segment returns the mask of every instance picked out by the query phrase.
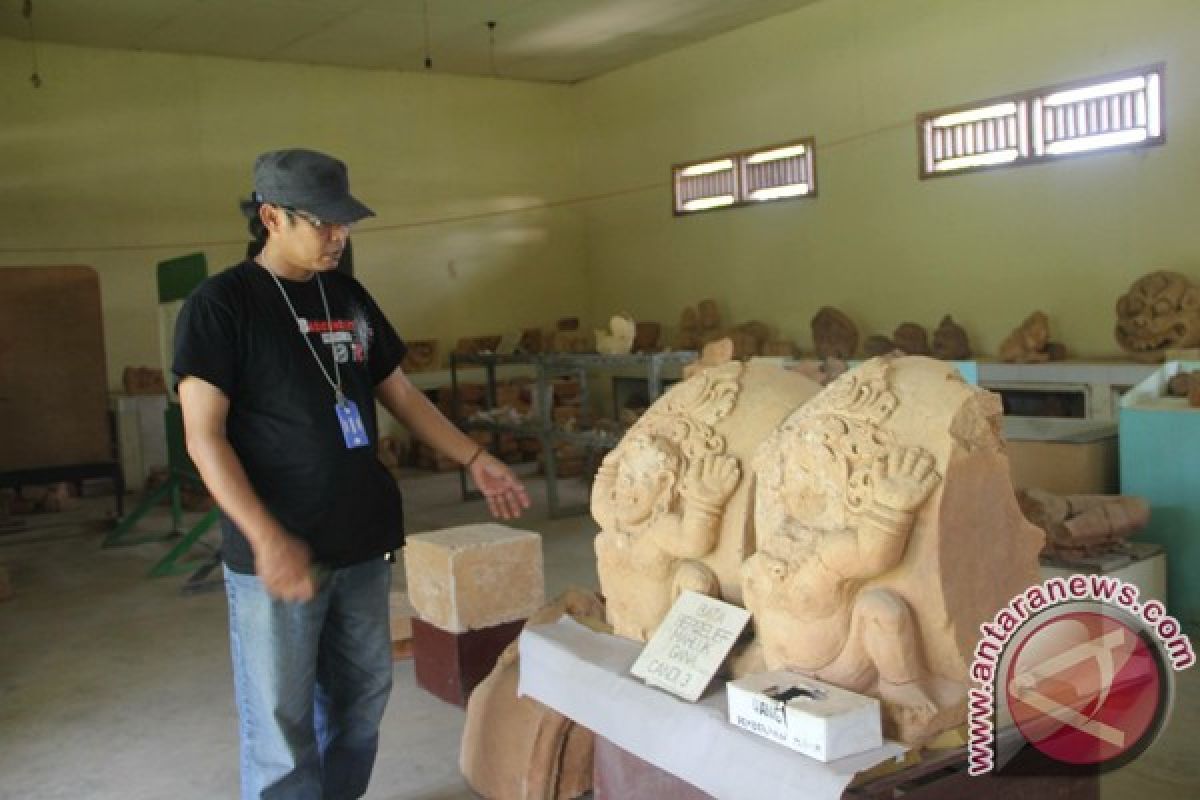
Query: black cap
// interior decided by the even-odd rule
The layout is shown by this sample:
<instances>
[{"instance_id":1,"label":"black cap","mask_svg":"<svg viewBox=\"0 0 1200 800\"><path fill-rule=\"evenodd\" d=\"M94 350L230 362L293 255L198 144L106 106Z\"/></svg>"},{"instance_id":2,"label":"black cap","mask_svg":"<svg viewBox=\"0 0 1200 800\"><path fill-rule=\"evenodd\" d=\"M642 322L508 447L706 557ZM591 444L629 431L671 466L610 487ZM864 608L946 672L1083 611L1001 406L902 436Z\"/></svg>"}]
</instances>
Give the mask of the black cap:
<instances>
[{"instance_id":1,"label":"black cap","mask_svg":"<svg viewBox=\"0 0 1200 800\"><path fill-rule=\"evenodd\" d=\"M343 162L325 154L305 149L291 149L267 152L257 158L254 167L254 188L257 201L308 211L320 220L336 224L348 224L371 216L375 213L349 194L348 170Z\"/></svg>"}]
</instances>

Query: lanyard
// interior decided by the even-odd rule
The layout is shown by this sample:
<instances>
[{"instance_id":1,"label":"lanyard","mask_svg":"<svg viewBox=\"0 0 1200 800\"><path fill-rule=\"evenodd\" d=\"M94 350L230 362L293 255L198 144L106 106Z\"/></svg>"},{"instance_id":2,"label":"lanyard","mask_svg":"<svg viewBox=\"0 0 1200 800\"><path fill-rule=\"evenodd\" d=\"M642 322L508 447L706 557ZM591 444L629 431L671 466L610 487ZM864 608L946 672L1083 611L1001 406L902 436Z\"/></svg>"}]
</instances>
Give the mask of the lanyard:
<instances>
[{"instance_id":1,"label":"lanyard","mask_svg":"<svg viewBox=\"0 0 1200 800\"><path fill-rule=\"evenodd\" d=\"M341 385L340 374L336 354L331 343L331 355L333 364L334 374L332 378L324 366L308 335L300 326L300 319L287 293L278 277L273 271L267 268L268 273L272 276L284 299L297 325L297 329L313 356L322 374L335 393L336 402L340 407L344 402L344 396ZM331 334L333 330L330 312L320 275L316 274L316 279L327 321L327 329Z\"/></svg>"}]
</instances>

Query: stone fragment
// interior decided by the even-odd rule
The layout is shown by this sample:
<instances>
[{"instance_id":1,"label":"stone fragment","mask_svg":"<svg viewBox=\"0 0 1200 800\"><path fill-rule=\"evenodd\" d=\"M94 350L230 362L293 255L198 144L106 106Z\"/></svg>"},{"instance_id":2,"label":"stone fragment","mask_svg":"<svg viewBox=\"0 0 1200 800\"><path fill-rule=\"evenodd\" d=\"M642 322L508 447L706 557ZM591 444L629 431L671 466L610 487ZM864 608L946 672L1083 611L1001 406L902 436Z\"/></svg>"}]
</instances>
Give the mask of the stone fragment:
<instances>
[{"instance_id":1,"label":"stone fragment","mask_svg":"<svg viewBox=\"0 0 1200 800\"><path fill-rule=\"evenodd\" d=\"M820 309L811 321L811 325L816 353L819 358L836 358L845 360L853 357L858 350L859 336L857 327L847 315L837 309L827 306Z\"/></svg>"},{"instance_id":2,"label":"stone fragment","mask_svg":"<svg viewBox=\"0 0 1200 800\"><path fill-rule=\"evenodd\" d=\"M930 349L927 332L921 325L911 322L903 322L894 330L892 339L897 349L908 355L930 355Z\"/></svg>"},{"instance_id":3,"label":"stone fragment","mask_svg":"<svg viewBox=\"0 0 1200 800\"><path fill-rule=\"evenodd\" d=\"M971 357L971 350L965 329L956 323L950 315L945 315L934 333L931 350L934 357L944 360L965 360Z\"/></svg>"},{"instance_id":4,"label":"stone fragment","mask_svg":"<svg viewBox=\"0 0 1200 800\"><path fill-rule=\"evenodd\" d=\"M404 549L404 560L410 601L422 619L450 632L461 632L493 626L526 617L544 604L544 577L540 534L487 522L408 536Z\"/></svg>"},{"instance_id":5,"label":"stone fragment","mask_svg":"<svg viewBox=\"0 0 1200 800\"><path fill-rule=\"evenodd\" d=\"M1047 533L1043 553L1067 559L1087 557L1122 551L1127 538L1146 527L1150 519L1150 507L1143 498L1117 495L1058 495L1037 489L1018 491L1018 502L1027 519Z\"/></svg>"},{"instance_id":6,"label":"stone fragment","mask_svg":"<svg viewBox=\"0 0 1200 800\"><path fill-rule=\"evenodd\" d=\"M863 348L864 353L868 358L886 355L890 354L897 349L896 344L889 338L880 334L875 334L868 337L864 343Z\"/></svg>"},{"instance_id":7,"label":"stone fragment","mask_svg":"<svg viewBox=\"0 0 1200 800\"><path fill-rule=\"evenodd\" d=\"M1179 272L1159 270L1139 278L1117 302L1115 336L1119 345L1136 359L1146 361L1161 361L1167 350L1200 347L1200 288Z\"/></svg>"},{"instance_id":8,"label":"stone fragment","mask_svg":"<svg viewBox=\"0 0 1200 800\"><path fill-rule=\"evenodd\" d=\"M638 353L652 353L660 351L659 343L662 327L660 323L652 321L638 321L636 325L633 352Z\"/></svg>"},{"instance_id":9,"label":"stone fragment","mask_svg":"<svg viewBox=\"0 0 1200 800\"><path fill-rule=\"evenodd\" d=\"M596 344L596 349L598 353L610 355L623 355L632 353L636 334L636 323L629 317L625 315L616 315L611 318L608 331L598 329L594 331Z\"/></svg>"},{"instance_id":10,"label":"stone fragment","mask_svg":"<svg viewBox=\"0 0 1200 800\"><path fill-rule=\"evenodd\" d=\"M1050 360L1047 348L1049 341L1049 320L1045 312L1035 311L1010 333L1000 346L999 360L1009 363L1043 363Z\"/></svg>"},{"instance_id":11,"label":"stone fragment","mask_svg":"<svg viewBox=\"0 0 1200 800\"><path fill-rule=\"evenodd\" d=\"M518 649L514 642L500 656L493 671L472 691L468 704L460 755L460 768L467 782L476 793L491 800L566 800L583 795L592 788L592 733L552 709L528 697L518 697L516 692L520 673ZM565 613L588 626L599 629L603 626L604 608L600 598L593 593L572 588L550 605L531 616L527 624L533 625L553 623Z\"/></svg>"}]
</instances>

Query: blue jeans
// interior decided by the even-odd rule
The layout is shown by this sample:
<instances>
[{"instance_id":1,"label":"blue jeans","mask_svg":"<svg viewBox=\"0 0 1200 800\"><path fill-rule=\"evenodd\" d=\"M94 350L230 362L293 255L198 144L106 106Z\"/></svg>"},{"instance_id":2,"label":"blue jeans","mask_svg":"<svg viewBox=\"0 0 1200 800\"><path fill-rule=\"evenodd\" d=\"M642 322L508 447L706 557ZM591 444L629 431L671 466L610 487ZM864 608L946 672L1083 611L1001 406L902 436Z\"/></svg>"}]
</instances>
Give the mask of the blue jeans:
<instances>
[{"instance_id":1,"label":"blue jeans","mask_svg":"<svg viewBox=\"0 0 1200 800\"><path fill-rule=\"evenodd\" d=\"M316 596L307 603L284 602L269 596L258 577L225 570L235 690L239 719L242 800L349 800L365 794L378 747L378 731L393 681L389 621L390 563L380 558L329 572Z\"/></svg>"}]
</instances>

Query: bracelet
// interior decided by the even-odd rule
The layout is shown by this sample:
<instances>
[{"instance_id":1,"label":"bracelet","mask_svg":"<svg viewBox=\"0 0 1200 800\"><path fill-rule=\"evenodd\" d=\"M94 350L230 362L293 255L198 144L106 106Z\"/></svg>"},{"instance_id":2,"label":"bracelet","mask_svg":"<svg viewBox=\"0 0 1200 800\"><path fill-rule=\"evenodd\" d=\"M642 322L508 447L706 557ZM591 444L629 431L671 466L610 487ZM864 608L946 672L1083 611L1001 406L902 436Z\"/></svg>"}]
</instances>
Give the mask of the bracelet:
<instances>
[{"instance_id":1,"label":"bracelet","mask_svg":"<svg viewBox=\"0 0 1200 800\"><path fill-rule=\"evenodd\" d=\"M478 458L485 450L485 447L482 445L478 445L477 450L473 454L464 464L464 468L469 468Z\"/></svg>"}]
</instances>

